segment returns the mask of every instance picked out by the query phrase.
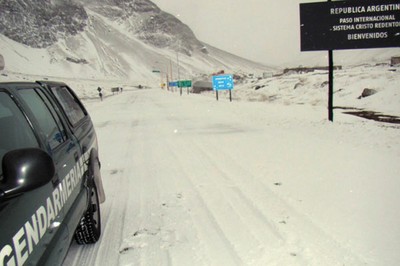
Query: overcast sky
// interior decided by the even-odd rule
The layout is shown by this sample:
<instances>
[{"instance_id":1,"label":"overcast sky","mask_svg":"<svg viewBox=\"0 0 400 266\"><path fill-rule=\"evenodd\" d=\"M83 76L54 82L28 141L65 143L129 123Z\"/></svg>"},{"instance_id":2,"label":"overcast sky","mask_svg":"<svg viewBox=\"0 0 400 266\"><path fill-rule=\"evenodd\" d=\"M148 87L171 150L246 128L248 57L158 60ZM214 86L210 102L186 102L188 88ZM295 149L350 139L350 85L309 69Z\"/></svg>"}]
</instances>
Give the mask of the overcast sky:
<instances>
[{"instance_id":1,"label":"overcast sky","mask_svg":"<svg viewBox=\"0 0 400 266\"><path fill-rule=\"evenodd\" d=\"M216 47L246 58L269 65L280 65L295 61L296 63L311 57L325 61L326 52L300 52L300 36L299 3L316 2L315 0L201 0L197 1L183 0L151 0L163 10L174 15L191 28L198 39Z\"/></svg>"},{"instance_id":2,"label":"overcast sky","mask_svg":"<svg viewBox=\"0 0 400 266\"><path fill-rule=\"evenodd\" d=\"M328 51L300 52L300 20L299 7L300 3L325 2L324 0L151 0L163 10L175 16L191 28L199 40L242 57L268 65L285 67L290 66L297 66L328 65ZM400 56L400 48L385 48L383 49L341 50L334 51L334 61L335 65L346 64L354 64L365 62L365 58L376 61L383 60L387 61L390 56Z\"/></svg>"}]
</instances>

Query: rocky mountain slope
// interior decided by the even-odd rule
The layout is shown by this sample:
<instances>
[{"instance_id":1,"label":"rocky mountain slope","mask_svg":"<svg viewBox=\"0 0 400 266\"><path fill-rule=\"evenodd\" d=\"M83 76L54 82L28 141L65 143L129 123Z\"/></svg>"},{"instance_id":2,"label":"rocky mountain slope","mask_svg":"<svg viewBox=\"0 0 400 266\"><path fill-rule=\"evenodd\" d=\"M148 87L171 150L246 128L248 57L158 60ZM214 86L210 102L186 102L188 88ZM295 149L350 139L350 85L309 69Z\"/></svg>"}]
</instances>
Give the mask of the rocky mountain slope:
<instances>
[{"instance_id":1,"label":"rocky mountain slope","mask_svg":"<svg viewBox=\"0 0 400 266\"><path fill-rule=\"evenodd\" d=\"M198 39L189 27L170 14L164 12L149 0L45 0L41 1L27 0L0 1L0 48L5 60L6 70L36 74L61 75L110 78L139 79L154 78L154 72L168 74L173 79L198 75L223 70L233 72L259 72L268 71L268 67L230 54L203 43ZM33 69L27 66L27 62L41 67ZM64 69L69 69L71 73L66 73Z\"/></svg>"},{"instance_id":2,"label":"rocky mountain slope","mask_svg":"<svg viewBox=\"0 0 400 266\"><path fill-rule=\"evenodd\" d=\"M6 1L0 1L0 33L15 41L34 48L44 48L49 46L68 35L75 35L80 32L82 32L87 24L88 17L82 5L69 1L60 1L56 2L49 0L36 1L28 0L10 0Z\"/></svg>"}]
</instances>

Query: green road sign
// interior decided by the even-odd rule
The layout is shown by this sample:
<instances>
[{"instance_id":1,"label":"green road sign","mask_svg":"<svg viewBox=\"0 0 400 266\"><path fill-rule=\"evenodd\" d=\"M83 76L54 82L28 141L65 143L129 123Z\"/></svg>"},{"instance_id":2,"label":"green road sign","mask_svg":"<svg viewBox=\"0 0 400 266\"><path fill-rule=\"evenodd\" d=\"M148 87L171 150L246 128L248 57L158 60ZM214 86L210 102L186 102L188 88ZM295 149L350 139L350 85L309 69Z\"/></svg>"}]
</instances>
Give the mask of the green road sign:
<instances>
[{"instance_id":1,"label":"green road sign","mask_svg":"<svg viewBox=\"0 0 400 266\"><path fill-rule=\"evenodd\" d=\"M192 81L190 80L180 80L182 81L178 81L178 87L191 87L192 85Z\"/></svg>"}]
</instances>

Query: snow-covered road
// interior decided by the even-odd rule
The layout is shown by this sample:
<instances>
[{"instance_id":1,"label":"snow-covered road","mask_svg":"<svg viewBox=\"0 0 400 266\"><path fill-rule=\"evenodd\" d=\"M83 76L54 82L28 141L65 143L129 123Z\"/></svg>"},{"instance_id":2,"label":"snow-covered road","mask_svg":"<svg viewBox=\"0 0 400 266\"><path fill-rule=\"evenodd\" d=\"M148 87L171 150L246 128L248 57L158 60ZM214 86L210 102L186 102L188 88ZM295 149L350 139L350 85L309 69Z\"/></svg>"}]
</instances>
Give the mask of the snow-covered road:
<instances>
[{"instance_id":1,"label":"snow-covered road","mask_svg":"<svg viewBox=\"0 0 400 266\"><path fill-rule=\"evenodd\" d=\"M338 114L334 124L326 121L326 109L318 107L273 105L258 103L217 101L210 97L165 92L158 89L145 90L126 90L121 94L106 98L103 102L91 99L85 102L94 122L99 139L103 181L107 198L102 207L102 239L95 245L82 247L73 243L64 265L240 265L396 265L400 263L400 208L398 203L400 198L400 153L399 128Z\"/></svg>"}]
</instances>

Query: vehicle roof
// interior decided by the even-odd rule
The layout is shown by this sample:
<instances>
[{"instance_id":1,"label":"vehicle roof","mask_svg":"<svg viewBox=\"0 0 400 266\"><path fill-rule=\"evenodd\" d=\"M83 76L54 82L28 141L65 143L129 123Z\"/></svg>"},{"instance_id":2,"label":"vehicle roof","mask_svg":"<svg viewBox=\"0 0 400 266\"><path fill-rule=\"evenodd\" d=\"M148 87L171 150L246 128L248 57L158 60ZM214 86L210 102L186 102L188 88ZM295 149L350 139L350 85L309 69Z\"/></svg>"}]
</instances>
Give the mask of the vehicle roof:
<instances>
[{"instance_id":1,"label":"vehicle roof","mask_svg":"<svg viewBox=\"0 0 400 266\"><path fill-rule=\"evenodd\" d=\"M63 82L59 81L54 81L42 80L38 80L40 81L36 81L36 83L41 84L56 85L63 85L67 86L67 84Z\"/></svg>"},{"instance_id":2,"label":"vehicle roof","mask_svg":"<svg viewBox=\"0 0 400 266\"><path fill-rule=\"evenodd\" d=\"M35 82L19 81L12 81L8 82L0 82L1 85L9 85L24 84L38 84Z\"/></svg>"},{"instance_id":3,"label":"vehicle roof","mask_svg":"<svg viewBox=\"0 0 400 266\"><path fill-rule=\"evenodd\" d=\"M16 85L34 85L32 84L39 85L45 84L60 85L67 85L63 82L55 81L11 81L7 82L0 82L0 85L7 85L11 86Z\"/></svg>"}]
</instances>

